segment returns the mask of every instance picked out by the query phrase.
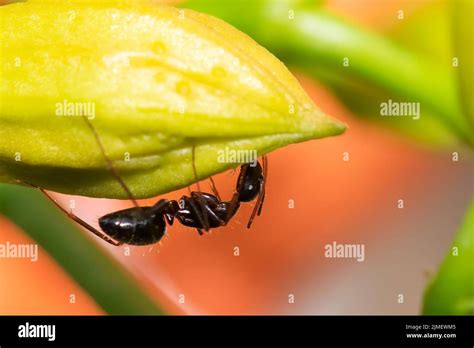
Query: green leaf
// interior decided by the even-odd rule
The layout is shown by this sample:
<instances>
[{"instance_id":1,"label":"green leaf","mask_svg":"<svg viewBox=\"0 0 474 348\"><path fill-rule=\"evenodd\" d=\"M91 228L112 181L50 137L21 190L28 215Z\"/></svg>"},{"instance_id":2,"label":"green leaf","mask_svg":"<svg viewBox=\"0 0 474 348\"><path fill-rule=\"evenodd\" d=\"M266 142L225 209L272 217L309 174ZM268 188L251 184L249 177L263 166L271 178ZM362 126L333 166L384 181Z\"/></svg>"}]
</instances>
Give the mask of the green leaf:
<instances>
[{"instance_id":1,"label":"green leaf","mask_svg":"<svg viewBox=\"0 0 474 348\"><path fill-rule=\"evenodd\" d=\"M423 309L423 314L436 315L474 315L474 199L466 215L465 220L456 237L450 251L443 262L436 276L428 286L425 293Z\"/></svg>"},{"instance_id":2,"label":"green leaf","mask_svg":"<svg viewBox=\"0 0 474 348\"><path fill-rule=\"evenodd\" d=\"M126 271L91 238L83 233L61 212L38 191L13 185L0 184L0 214L4 215L20 227L45 249L80 286L91 295L94 300L109 314L128 315L162 314L162 312L148 295L138 286L134 277Z\"/></svg>"},{"instance_id":3,"label":"green leaf","mask_svg":"<svg viewBox=\"0 0 474 348\"><path fill-rule=\"evenodd\" d=\"M436 62L443 64L452 65L453 52L452 51L452 41L450 17L450 5L448 1L435 1L424 4L418 8L411 15L406 14L402 20L398 20L398 23L389 28L385 34L396 42L404 46L404 47L425 57L429 57Z\"/></svg>"},{"instance_id":4,"label":"green leaf","mask_svg":"<svg viewBox=\"0 0 474 348\"><path fill-rule=\"evenodd\" d=\"M381 125L397 131L433 148L445 149L450 148L459 148L459 139L444 124L439 116L437 110L427 110L422 104L420 117L417 121L407 117L380 117L380 104L390 99L394 101L402 101L407 99L387 88L381 88L377 85L369 84L362 78L351 77L346 74L341 75L327 69L313 69L312 74L331 87L343 102L355 113L359 116ZM449 6L445 1L422 6L418 11L400 20L383 35L392 40L397 44L414 53L422 59L435 62L441 65L450 65L452 60L449 15Z\"/></svg>"},{"instance_id":5,"label":"green leaf","mask_svg":"<svg viewBox=\"0 0 474 348\"><path fill-rule=\"evenodd\" d=\"M402 102L417 102L421 103L422 121L414 121L409 123L405 120L391 120L386 122L419 137L436 143L438 134L442 144L452 144L452 139L472 145L474 144L474 138L463 116L457 95L456 74L450 62L438 62L430 57L413 51L379 34L359 27L317 8L304 6L298 7L292 3L267 0L244 0L236 2L229 0L189 0L184 6L218 16L247 33L260 43L269 49L286 63L308 72L334 89L350 107L355 107L357 111L370 112L369 117L380 118L380 101L387 101L386 97ZM294 12L294 20L287 17L290 9ZM349 59L349 66L342 66L345 58ZM433 132L433 136L424 134L426 130Z\"/></svg>"},{"instance_id":6,"label":"green leaf","mask_svg":"<svg viewBox=\"0 0 474 348\"><path fill-rule=\"evenodd\" d=\"M220 20L193 11L155 5L147 1L56 1L33 1L0 7L1 31L1 48L0 167L0 181L13 182L18 179L58 192L98 197L127 198L125 192L108 170L100 149L83 117L63 116L67 113L87 116L101 138L108 155L135 196L139 198L150 197L186 186L196 181L192 168L192 147L196 146L195 161L199 179L239 165L219 162L219 152L227 150L255 150L260 155L289 144L339 134L346 130L343 124L321 112L282 63L250 38ZM78 105L90 108L80 111Z\"/></svg>"},{"instance_id":7,"label":"green leaf","mask_svg":"<svg viewBox=\"0 0 474 348\"><path fill-rule=\"evenodd\" d=\"M474 5L474 1L470 0L458 0L452 2L453 10L453 29L454 48L455 54L459 61L458 75L460 88L460 93L466 118L470 124L474 132L474 48L473 44L474 40L474 29L473 25Z\"/></svg>"},{"instance_id":8,"label":"green leaf","mask_svg":"<svg viewBox=\"0 0 474 348\"><path fill-rule=\"evenodd\" d=\"M394 130L419 142L434 148L444 149L449 148L458 148L459 144L459 139L445 125L437 115L435 111L426 110L420 105L420 117L416 120L412 117L380 117L381 105L389 100L400 102L405 100L398 95L372 85L369 85L362 80L342 75L334 71L323 69L317 69L309 66L303 69L331 88L341 101L349 107L351 111L359 117L390 129Z\"/></svg>"}]
</instances>

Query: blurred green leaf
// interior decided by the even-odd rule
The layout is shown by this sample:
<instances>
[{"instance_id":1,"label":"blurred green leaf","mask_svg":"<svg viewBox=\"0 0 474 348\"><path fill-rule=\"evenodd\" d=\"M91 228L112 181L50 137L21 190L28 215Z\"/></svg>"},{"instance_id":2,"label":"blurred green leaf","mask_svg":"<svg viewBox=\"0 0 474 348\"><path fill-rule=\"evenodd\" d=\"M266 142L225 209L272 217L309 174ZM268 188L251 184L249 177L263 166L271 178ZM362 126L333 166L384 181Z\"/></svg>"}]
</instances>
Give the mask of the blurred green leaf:
<instances>
[{"instance_id":1,"label":"blurred green leaf","mask_svg":"<svg viewBox=\"0 0 474 348\"><path fill-rule=\"evenodd\" d=\"M461 110L457 95L455 74L449 61L441 63L424 54L417 53L379 34L362 29L320 9L304 6L298 7L296 2L281 2L269 0L189 0L185 6L220 17L247 33L287 63L303 70L326 83L337 92L348 105L374 119L380 118L380 102L389 100L405 102L420 102L422 114L420 120L410 122L406 119L386 120L382 121L415 135L421 139L450 145L454 139L473 145L474 140ZM349 59L349 66L343 66L344 57ZM289 18L290 9L294 14L294 19Z\"/></svg>"},{"instance_id":2,"label":"blurred green leaf","mask_svg":"<svg viewBox=\"0 0 474 348\"><path fill-rule=\"evenodd\" d=\"M465 220L456 237L448 255L443 262L436 276L429 285L426 290L424 299L423 314L436 315L474 315L474 201L473 201L466 215Z\"/></svg>"},{"instance_id":3,"label":"blurred green leaf","mask_svg":"<svg viewBox=\"0 0 474 348\"><path fill-rule=\"evenodd\" d=\"M436 110L422 110L421 118L417 120L401 117L380 117L380 104L390 99L394 100L404 100L401 96L375 85L371 85L362 79L348 76L328 69L318 69L313 66L308 66L306 71L310 71L313 76L317 76L319 80L331 87L341 100L356 114L380 125L394 129L432 147L447 148L457 147L459 142L456 136L444 124L436 114ZM438 1L431 4L425 5L410 15L406 15L398 24L391 28L384 34L397 43L423 57L443 65L452 65L452 57L449 15L449 4L443 1Z\"/></svg>"},{"instance_id":4,"label":"blurred green leaf","mask_svg":"<svg viewBox=\"0 0 474 348\"><path fill-rule=\"evenodd\" d=\"M398 20L398 24L390 27L386 35L398 43L410 50L425 57L429 57L438 63L452 66L452 60L453 56L452 49L452 43L450 9L449 1L438 1L428 2L419 7L412 14L406 14L403 19Z\"/></svg>"},{"instance_id":5,"label":"blurred green leaf","mask_svg":"<svg viewBox=\"0 0 474 348\"><path fill-rule=\"evenodd\" d=\"M162 314L162 312L153 301L137 284L136 280L115 261L93 240L83 233L61 212L38 191L34 189L4 184L0 184L0 213L8 218L25 231L34 240L42 246L83 289L109 314L128 315Z\"/></svg>"},{"instance_id":6,"label":"blurred green leaf","mask_svg":"<svg viewBox=\"0 0 474 348\"><path fill-rule=\"evenodd\" d=\"M54 191L95 197L128 198L121 186L108 170L93 134L81 117L63 116L70 109L84 105L89 109L79 113L88 117L102 139L106 151L126 183L137 198L151 197L186 186L196 181L192 167L192 147L196 146L195 163L200 180L240 164L219 161L219 151L254 150L260 155L289 144L339 134L346 130L344 125L320 111L281 62L247 36L220 20L189 10L182 12L176 8L159 6L149 1L56 1L19 3L0 7L1 23L1 47L0 166L0 180L13 183L17 179Z\"/></svg>"},{"instance_id":7,"label":"blurred green leaf","mask_svg":"<svg viewBox=\"0 0 474 348\"><path fill-rule=\"evenodd\" d=\"M436 2L424 4L410 15L406 15L398 24L391 28L387 35L397 43L414 52L422 58L434 61L438 64L452 67L452 52L451 48L452 44L450 32L449 11L449 7L447 1L434 1ZM443 123L436 114L437 110L423 111L423 117L417 122L407 122L404 120L398 120L394 126L409 135L432 146L447 147L458 147L458 141L455 135L446 128Z\"/></svg>"},{"instance_id":8,"label":"blurred green leaf","mask_svg":"<svg viewBox=\"0 0 474 348\"><path fill-rule=\"evenodd\" d=\"M474 132L474 27L473 23L474 15L474 1L470 0L458 0L452 2L453 10L453 32L455 56L459 59L459 64L458 75L460 87L460 92L465 114Z\"/></svg>"},{"instance_id":9,"label":"blurred green leaf","mask_svg":"<svg viewBox=\"0 0 474 348\"><path fill-rule=\"evenodd\" d=\"M450 148L458 145L460 140L448 129L439 117L437 117L433 111L425 110L420 106L421 112L420 118L416 120L411 117L380 117L381 104L385 103L389 100L396 101L404 101L398 94L391 94L387 91L352 77L350 78L333 71L324 69L318 69L308 66L304 71L319 79L318 80L330 87L342 102L349 107L352 112L362 118L397 131L431 147L446 148Z\"/></svg>"}]
</instances>

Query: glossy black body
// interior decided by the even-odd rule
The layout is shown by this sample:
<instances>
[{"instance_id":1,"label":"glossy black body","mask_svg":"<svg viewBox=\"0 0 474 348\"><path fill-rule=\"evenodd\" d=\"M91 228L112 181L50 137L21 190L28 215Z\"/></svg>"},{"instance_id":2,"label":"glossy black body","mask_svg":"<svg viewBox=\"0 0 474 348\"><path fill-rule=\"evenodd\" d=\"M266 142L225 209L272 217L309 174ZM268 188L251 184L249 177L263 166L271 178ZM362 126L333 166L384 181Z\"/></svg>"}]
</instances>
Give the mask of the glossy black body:
<instances>
[{"instance_id":1,"label":"glossy black body","mask_svg":"<svg viewBox=\"0 0 474 348\"><path fill-rule=\"evenodd\" d=\"M248 202L253 200L262 192L264 181L264 176L260 165L257 161L257 165L253 167L247 164L241 166L241 171L238 178L235 196L231 201L222 201L212 194L192 191L190 196L182 196L179 201L162 199L151 207L134 207L107 214L99 219L99 226L105 234L120 244L141 245L148 245L158 242L166 233L166 223L172 225L175 217L183 225L196 228L201 235L202 229L206 230L223 226L233 217L240 206L240 202Z\"/></svg>"},{"instance_id":2,"label":"glossy black body","mask_svg":"<svg viewBox=\"0 0 474 348\"><path fill-rule=\"evenodd\" d=\"M192 192L191 197L183 196L179 201L180 208L175 215L182 225L199 229L206 229L205 222L207 218L208 228L215 228L223 226L234 216L240 204L237 202L236 208L231 210L231 202L220 202L213 194L197 192ZM202 216L206 213L206 217Z\"/></svg>"},{"instance_id":3,"label":"glossy black body","mask_svg":"<svg viewBox=\"0 0 474 348\"><path fill-rule=\"evenodd\" d=\"M262 168L259 162L256 162L256 165L254 166L248 164L242 166L237 183L236 189L239 194L238 198L239 202L249 202L253 200L257 197L261 190L264 182L264 178ZM246 170L243 168L246 167Z\"/></svg>"},{"instance_id":4,"label":"glossy black body","mask_svg":"<svg viewBox=\"0 0 474 348\"><path fill-rule=\"evenodd\" d=\"M104 233L115 240L122 243L133 245L146 245L158 242L164 235L166 231L166 219L171 226L173 222L174 215L179 208L176 202L163 199L152 207L135 207L122 210L105 215L99 219L99 225Z\"/></svg>"},{"instance_id":5,"label":"glossy black body","mask_svg":"<svg viewBox=\"0 0 474 348\"><path fill-rule=\"evenodd\" d=\"M104 232L110 237L119 242L132 245L145 245L152 244L160 240L164 235L166 231L166 225L164 217L161 213L154 211L152 207L143 207L138 209L135 207L111 213L104 216L99 219L99 225Z\"/></svg>"}]
</instances>

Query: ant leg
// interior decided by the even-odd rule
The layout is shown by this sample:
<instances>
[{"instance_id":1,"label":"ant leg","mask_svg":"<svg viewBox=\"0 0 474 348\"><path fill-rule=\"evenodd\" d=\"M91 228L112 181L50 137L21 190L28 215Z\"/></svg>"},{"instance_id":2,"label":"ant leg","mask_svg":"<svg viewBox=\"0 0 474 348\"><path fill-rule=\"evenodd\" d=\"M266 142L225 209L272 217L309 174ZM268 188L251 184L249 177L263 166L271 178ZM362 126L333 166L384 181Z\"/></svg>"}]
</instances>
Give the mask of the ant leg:
<instances>
[{"instance_id":1,"label":"ant leg","mask_svg":"<svg viewBox=\"0 0 474 348\"><path fill-rule=\"evenodd\" d=\"M216 186L214 181L212 177L209 177L209 179L211 183L211 189L216 197L217 197L220 202L221 200L221 199Z\"/></svg>"},{"instance_id":2,"label":"ant leg","mask_svg":"<svg viewBox=\"0 0 474 348\"><path fill-rule=\"evenodd\" d=\"M262 197L258 211L257 215L260 216L262 209L265 197L266 189L266 185L268 166L268 160L266 156L262 156L263 168L263 174Z\"/></svg>"},{"instance_id":3,"label":"ant leg","mask_svg":"<svg viewBox=\"0 0 474 348\"><path fill-rule=\"evenodd\" d=\"M117 180L135 206L136 207L140 208L139 204L128 187L120 176L113 164L111 160L106 153L105 148L100 138L98 133L95 128L92 124L87 117L83 117L87 125L91 130L105 160L107 165L108 169Z\"/></svg>"},{"instance_id":4,"label":"ant leg","mask_svg":"<svg viewBox=\"0 0 474 348\"><path fill-rule=\"evenodd\" d=\"M221 226L223 226L225 225L225 221L218 217L214 211L207 206L203 206L205 207L203 208L207 210L203 213L205 213L209 214L212 218L218 221ZM199 208L192 199L189 199L188 203L198 217L201 223L201 221L202 221L199 216L200 213ZM202 229L197 229L200 235L202 235L203 234Z\"/></svg>"},{"instance_id":5,"label":"ant leg","mask_svg":"<svg viewBox=\"0 0 474 348\"><path fill-rule=\"evenodd\" d=\"M209 206L206 205L204 206L207 212L208 216L210 216L219 223L220 226L224 226L226 225L226 221L222 220Z\"/></svg>"},{"instance_id":6,"label":"ant leg","mask_svg":"<svg viewBox=\"0 0 474 348\"><path fill-rule=\"evenodd\" d=\"M250 228L252 224L256 214L260 216L265 196L265 187L267 176L267 170L268 164L266 156L262 156L263 168L263 181L261 185L260 192L258 198L248 222L247 226L248 230Z\"/></svg>"},{"instance_id":7,"label":"ant leg","mask_svg":"<svg viewBox=\"0 0 474 348\"><path fill-rule=\"evenodd\" d=\"M68 211L64 208L51 196L43 189L39 187L29 183L20 180L16 180L19 182L40 190L50 201L70 218L80 225L88 230L100 238L109 243L115 246L119 246L123 244L112 239L106 235L90 225L79 217L71 212Z\"/></svg>"},{"instance_id":8,"label":"ant leg","mask_svg":"<svg viewBox=\"0 0 474 348\"><path fill-rule=\"evenodd\" d=\"M194 201L190 198L188 202L190 206L191 207L198 218L198 219L201 224L202 227L203 225L204 219L202 218L201 213L205 215L205 212L203 206L200 204L201 209L198 209L194 203ZM203 233L202 229L198 228L197 229L198 232L202 237ZM209 228L205 230L208 231L209 229ZM209 226L208 224L207 226Z\"/></svg>"},{"instance_id":9,"label":"ant leg","mask_svg":"<svg viewBox=\"0 0 474 348\"><path fill-rule=\"evenodd\" d=\"M210 228L207 214L206 213L205 204L202 200L201 196L199 194L197 199L200 205L202 215L197 214L198 217L202 226L203 226L205 231L209 231ZM200 184L199 184L197 172L195 164L195 146L193 143L192 150L192 166L196 183L198 190L200 194L201 192Z\"/></svg>"}]
</instances>

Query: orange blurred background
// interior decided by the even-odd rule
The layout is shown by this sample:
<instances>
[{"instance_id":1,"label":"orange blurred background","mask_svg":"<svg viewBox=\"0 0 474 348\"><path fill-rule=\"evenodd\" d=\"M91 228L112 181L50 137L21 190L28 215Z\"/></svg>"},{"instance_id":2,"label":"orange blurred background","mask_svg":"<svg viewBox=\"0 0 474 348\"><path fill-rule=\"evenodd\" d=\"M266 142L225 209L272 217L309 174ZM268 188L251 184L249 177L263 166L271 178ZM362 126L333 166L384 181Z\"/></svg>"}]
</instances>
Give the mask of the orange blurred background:
<instances>
[{"instance_id":1,"label":"orange blurred background","mask_svg":"<svg viewBox=\"0 0 474 348\"><path fill-rule=\"evenodd\" d=\"M251 230L244 228L253 205L243 206L230 225L200 237L196 231L176 224L168 229L168 235L160 244L153 247L131 247L129 257L123 247L110 246L91 236L137 277L137 281L171 314L419 314L422 292L427 282L427 272L434 272L445 254L469 201L470 191L464 189L472 178L472 158L453 163L450 153L431 152L387 130L358 120L329 92L306 77L299 74L300 80L317 105L325 112L347 123L350 128L345 135L290 146L270 154L266 199L262 215L255 220ZM38 262L0 259L0 314L104 314L100 307L41 249ZM400 6L409 12L427 1L346 1L331 1L330 9L367 26L383 28L392 23ZM128 202L74 197L76 204L75 213L88 221L95 223L100 215L129 206ZM365 261L360 263L350 259L328 259L324 257L324 245L334 242L365 244ZM34 243L10 222L0 217L0 243ZM214 177L222 197L230 197L238 174L226 172ZM184 189L163 196L175 200L188 191ZM56 194L59 200L67 203L71 197ZM397 303L398 294L404 294L404 304ZM405 201L404 209L397 208L399 198ZM76 296L75 304L69 301L71 293ZM348 161L342 160L345 152L350 156ZM239 247L239 256L235 255L235 247ZM206 180L201 187L208 189Z\"/></svg>"}]
</instances>

